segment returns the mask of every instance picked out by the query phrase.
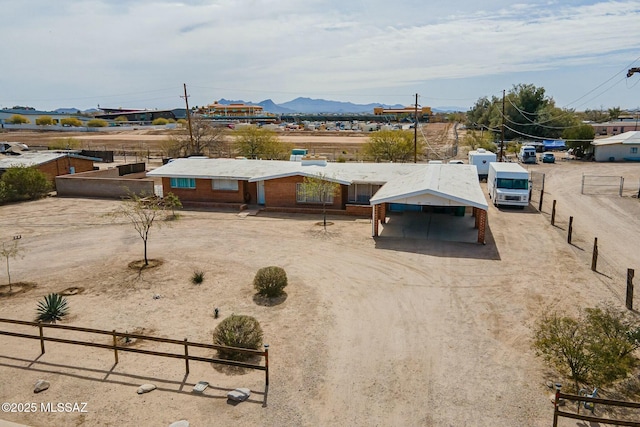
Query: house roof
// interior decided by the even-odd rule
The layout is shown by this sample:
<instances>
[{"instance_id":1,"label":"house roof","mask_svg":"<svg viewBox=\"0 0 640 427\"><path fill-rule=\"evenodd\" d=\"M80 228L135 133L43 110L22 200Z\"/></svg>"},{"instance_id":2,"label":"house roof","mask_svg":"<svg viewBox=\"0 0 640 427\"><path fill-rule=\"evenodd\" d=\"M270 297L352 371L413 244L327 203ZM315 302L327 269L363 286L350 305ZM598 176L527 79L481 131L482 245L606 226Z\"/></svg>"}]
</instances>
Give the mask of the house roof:
<instances>
[{"instance_id":1,"label":"house roof","mask_svg":"<svg viewBox=\"0 0 640 427\"><path fill-rule=\"evenodd\" d=\"M298 175L305 176L322 176L326 179L346 185L355 184L377 184L382 186L371 200L371 204L390 202L422 205L455 206L473 206L485 210L488 206L478 180L476 165L393 163L327 163L323 165L305 165L300 162L263 160L186 158L178 159L147 173L148 176L176 178L223 179L246 180L252 182Z\"/></svg>"},{"instance_id":2,"label":"house roof","mask_svg":"<svg viewBox=\"0 0 640 427\"><path fill-rule=\"evenodd\" d=\"M488 205L478 181L477 169L475 165L431 164L424 169L416 171L388 182L369 200L372 205L383 203L399 203L421 205L444 206L473 206L487 211Z\"/></svg>"},{"instance_id":3,"label":"house roof","mask_svg":"<svg viewBox=\"0 0 640 427\"><path fill-rule=\"evenodd\" d=\"M47 152L24 152L19 155L6 156L0 157L0 170L3 170L14 167L27 167L36 166L50 162L60 158L69 157L95 161L102 161L102 159L98 158L89 157L71 153Z\"/></svg>"},{"instance_id":4,"label":"house roof","mask_svg":"<svg viewBox=\"0 0 640 427\"><path fill-rule=\"evenodd\" d=\"M599 139L594 140L591 144L595 146L607 145L618 144L640 144L640 131L629 131L620 134L605 138Z\"/></svg>"}]
</instances>

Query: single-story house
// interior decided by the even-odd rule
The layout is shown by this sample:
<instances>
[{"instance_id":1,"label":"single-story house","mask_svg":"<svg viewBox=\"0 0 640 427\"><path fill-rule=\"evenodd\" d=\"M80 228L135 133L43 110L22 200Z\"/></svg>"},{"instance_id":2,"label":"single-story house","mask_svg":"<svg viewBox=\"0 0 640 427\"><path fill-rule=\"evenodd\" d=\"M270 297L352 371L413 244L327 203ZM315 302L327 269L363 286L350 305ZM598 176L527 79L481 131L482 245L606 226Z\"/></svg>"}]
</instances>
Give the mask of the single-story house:
<instances>
[{"instance_id":1,"label":"single-story house","mask_svg":"<svg viewBox=\"0 0 640 427\"><path fill-rule=\"evenodd\" d=\"M629 131L624 133L605 138L594 140L591 144L594 148L594 159L597 161L640 161L640 131Z\"/></svg>"},{"instance_id":2,"label":"single-story house","mask_svg":"<svg viewBox=\"0 0 640 427\"><path fill-rule=\"evenodd\" d=\"M248 203L262 206L264 210L291 212L315 212L321 209L320 202L308 196L303 187L304 177L319 177L337 183L340 189L327 203L327 210L333 214L372 216L372 235L378 235L378 221L385 221L387 209L391 207L410 210L423 209L430 207L472 207L478 230L478 241L484 244L487 204L479 183L475 165L433 165L406 163L329 163L324 158L306 157L299 161L190 158L176 159L146 174L151 177L162 178L163 195L172 192L186 205L208 205L225 204L238 207Z\"/></svg>"},{"instance_id":3,"label":"single-story house","mask_svg":"<svg viewBox=\"0 0 640 427\"><path fill-rule=\"evenodd\" d=\"M94 169L94 163L102 160L98 158L89 157L70 152L23 152L23 154L7 156L0 156L0 175L8 169L16 167L34 167L44 173L53 184L56 176L90 171Z\"/></svg>"}]
</instances>

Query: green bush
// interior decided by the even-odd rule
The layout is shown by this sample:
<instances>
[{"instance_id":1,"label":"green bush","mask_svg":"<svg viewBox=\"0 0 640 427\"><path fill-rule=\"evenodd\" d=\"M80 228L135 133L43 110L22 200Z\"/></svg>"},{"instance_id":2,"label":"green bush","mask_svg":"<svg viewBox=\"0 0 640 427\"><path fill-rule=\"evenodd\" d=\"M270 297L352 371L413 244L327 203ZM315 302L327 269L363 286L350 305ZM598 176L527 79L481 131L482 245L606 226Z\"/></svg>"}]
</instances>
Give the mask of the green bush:
<instances>
[{"instance_id":1,"label":"green bush","mask_svg":"<svg viewBox=\"0 0 640 427\"><path fill-rule=\"evenodd\" d=\"M192 276L191 279L192 284L201 284L204 282L204 278L205 274L203 271L199 270L197 271L195 271Z\"/></svg>"},{"instance_id":2,"label":"green bush","mask_svg":"<svg viewBox=\"0 0 640 427\"><path fill-rule=\"evenodd\" d=\"M161 118L157 118L152 121L152 125L165 125L169 123L169 121L165 118L159 117Z\"/></svg>"},{"instance_id":3,"label":"green bush","mask_svg":"<svg viewBox=\"0 0 640 427\"><path fill-rule=\"evenodd\" d=\"M43 126L56 124L51 116L44 115L46 116L41 116L37 118L36 119L36 125Z\"/></svg>"},{"instance_id":4,"label":"green bush","mask_svg":"<svg viewBox=\"0 0 640 427\"><path fill-rule=\"evenodd\" d=\"M100 119L92 119L87 122L87 126L96 128L97 127L106 127L108 126L108 122L106 120Z\"/></svg>"},{"instance_id":5,"label":"green bush","mask_svg":"<svg viewBox=\"0 0 640 427\"><path fill-rule=\"evenodd\" d=\"M287 286L288 282L285 270L283 268L276 266L263 267L257 272L253 283L254 287L260 295L270 297L276 297L282 295L286 286Z\"/></svg>"},{"instance_id":6,"label":"green bush","mask_svg":"<svg viewBox=\"0 0 640 427\"><path fill-rule=\"evenodd\" d=\"M17 114L15 114L10 117L7 121L7 123L12 124L24 124L29 123L29 120L24 116Z\"/></svg>"},{"instance_id":7,"label":"green bush","mask_svg":"<svg viewBox=\"0 0 640 427\"><path fill-rule=\"evenodd\" d=\"M51 184L44 173L32 167L19 166L7 169L0 179L3 183L2 188L2 199L9 201L13 201L31 199L36 199L45 196L51 189Z\"/></svg>"},{"instance_id":8,"label":"green bush","mask_svg":"<svg viewBox=\"0 0 640 427\"><path fill-rule=\"evenodd\" d=\"M263 337L263 331L258 321L253 317L246 315L232 315L221 322L215 329L213 333L213 341L214 345L233 347L257 350L261 348ZM234 351L218 349L218 356L223 359L239 360L245 360L251 358L250 354Z\"/></svg>"},{"instance_id":9,"label":"green bush","mask_svg":"<svg viewBox=\"0 0 640 427\"><path fill-rule=\"evenodd\" d=\"M60 120L61 125L65 126L76 127L81 127L83 122L79 119L75 117L70 117L68 118L64 118Z\"/></svg>"},{"instance_id":10,"label":"green bush","mask_svg":"<svg viewBox=\"0 0 640 427\"><path fill-rule=\"evenodd\" d=\"M36 320L50 323L54 323L58 320L60 320L68 314L68 306L66 298L56 293L52 293L46 296L45 296L43 301L39 301L38 303Z\"/></svg>"}]
</instances>

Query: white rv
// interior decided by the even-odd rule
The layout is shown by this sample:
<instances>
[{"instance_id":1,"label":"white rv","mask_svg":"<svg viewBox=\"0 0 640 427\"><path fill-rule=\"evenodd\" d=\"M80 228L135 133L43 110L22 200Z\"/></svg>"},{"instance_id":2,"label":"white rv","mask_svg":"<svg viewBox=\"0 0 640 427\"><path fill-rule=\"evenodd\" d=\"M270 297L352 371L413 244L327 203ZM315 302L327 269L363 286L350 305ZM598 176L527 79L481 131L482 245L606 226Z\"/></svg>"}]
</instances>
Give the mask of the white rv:
<instances>
[{"instance_id":1,"label":"white rv","mask_svg":"<svg viewBox=\"0 0 640 427\"><path fill-rule=\"evenodd\" d=\"M476 166L480 180L488 179L487 178L489 170L489 164L492 162L496 162L497 158L496 154L492 152L486 150L482 148L478 148L478 149L474 151L470 151L468 154L468 164Z\"/></svg>"},{"instance_id":2,"label":"white rv","mask_svg":"<svg viewBox=\"0 0 640 427\"><path fill-rule=\"evenodd\" d=\"M505 205L516 206L523 208L529 204L529 172L517 163L506 163L492 162L490 164L487 182L487 187L489 195L495 206Z\"/></svg>"},{"instance_id":3,"label":"white rv","mask_svg":"<svg viewBox=\"0 0 640 427\"><path fill-rule=\"evenodd\" d=\"M518 155L519 159L521 162L526 164L530 163L535 164L537 161L536 152L536 148L533 146L529 146L525 145L523 146L522 146Z\"/></svg>"}]
</instances>

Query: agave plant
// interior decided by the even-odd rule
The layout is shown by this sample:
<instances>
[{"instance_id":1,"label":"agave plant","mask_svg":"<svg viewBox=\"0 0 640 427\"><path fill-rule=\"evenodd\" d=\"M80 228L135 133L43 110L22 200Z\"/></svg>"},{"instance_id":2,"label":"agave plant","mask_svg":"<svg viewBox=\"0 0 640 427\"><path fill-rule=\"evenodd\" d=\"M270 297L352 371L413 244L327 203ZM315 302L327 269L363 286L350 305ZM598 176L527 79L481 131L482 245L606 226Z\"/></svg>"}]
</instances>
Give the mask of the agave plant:
<instances>
[{"instance_id":1,"label":"agave plant","mask_svg":"<svg viewBox=\"0 0 640 427\"><path fill-rule=\"evenodd\" d=\"M36 320L49 323L55 323L56 321L61 319L68 314L68 308L67 299L60 295L55 293L52 293L44 297L44 300L38 302L37 312L37 316Z\"/></svg>"}]
</instances>

